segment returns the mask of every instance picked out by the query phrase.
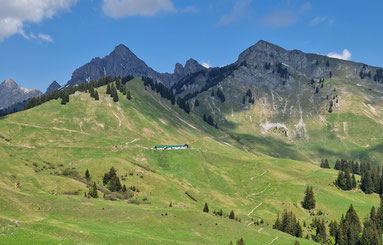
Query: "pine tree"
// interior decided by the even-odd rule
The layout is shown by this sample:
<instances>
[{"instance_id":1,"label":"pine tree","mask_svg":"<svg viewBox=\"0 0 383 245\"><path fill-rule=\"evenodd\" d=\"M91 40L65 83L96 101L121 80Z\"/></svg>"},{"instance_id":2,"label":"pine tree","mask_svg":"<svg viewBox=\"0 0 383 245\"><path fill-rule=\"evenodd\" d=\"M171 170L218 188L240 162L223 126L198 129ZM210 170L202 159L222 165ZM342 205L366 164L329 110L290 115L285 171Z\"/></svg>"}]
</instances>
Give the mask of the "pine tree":
<instances>
[{"instance_id":1,"label":"pine tree","mask_svg":"<svg viewBox=\"0 0 383 245\"><path fill-rule=\"evenodd\" d=\"M89 196L91 196L93 198L98 198L98 194L97 187L96 183L94 182L92 186L89 188L89 193L88 191Z\"/></svg>"},{"instance_id":2,"label":"pine tree","mask_svg":"<svg viewBox=\"0 0 383 245\"><path fill-rule=\"evenodd\" d=\"M302 206L304 208L310 210L315 208L316 201L315 200L314 193L312 187L307 186L305 193L304 201L303 199Z\"/></svg>"},{"instance_id":3,"label":"pine tree","mask_svg":"<svg viewBox=\"0 0 383 245\"><path fill-rule=\"evenodd\" d=\"M107 85L106 94L111 94L111 88L109 82Z\"/></svg>"},{"instance_id":4,"label":"pine tree","mask_svg":"<svg viewBox=\"0 0 383 245\"><path fill-rule=\"evenodd\" d=\"M371 173L372 172L368 171L364 174L362 174L361 182L361 186L360 186L363 192L367 194L372 194L374 192L375 188L374 184L372 180Z\"/></svg>"},{"instance_id":5,"label":"pine tree","mask_svg":"<svg viewBox=\"0 0 383 245\"><path fill-rule=\"evenodd\" d=\"M205 201L204 209L203 207L203 212L208 213L209 213L209 208L207 203Z\"/></svg>"},{"instance_id":6,"label":"pine tree","mask_svg":"<svg viewBox=\"0 0 383 245\"><path fill-rule=\"evenodd\" d=\"M99 100L99 95L97 90L96 89L95 94L94 96L95 100Z\"/></svg>"},{"instance_id":7,"label":"pine tree","mask_svg":"<svg viewBox=\"0 0 383 245\"><path fill-rule=\"evenodd\" d=\"M128 92L127 90L126 95L128 100L131 100L132 98L129 90Z\"/></svg>"},{"instance_id":8,"label":"pine tree","mask_svg":"<svg viewBox=\"0 0 383 245\"><path fill-rule=\"evenodd\" d=\"M85 173L85 178L88 180L90 180L90 174L88 168Z\"/></svg>"},{"instance_id":9,"label":"pine tree","mask_svg":"<svg viewBox=\"0 0 383 245\"><path fill-rule=\"evenodd\" d=\"M232 210L229 215L229 219L235 219L235 215L233 210Z\"/></svg>"},{"instance_id":10,"label":"pine tree","mask_svg":"<svg viewBox=\"0 0 383 245\"><path fill-rule=\"evenodd\" d=\"M124 184L121 191L125 193L127 192L127 189L125 184Z\"/></svg>"},{"instance_id":11,"label":"pine tree","mask_svg":"<svg viewBox=\"0 0 383 245\"><path fill-rule=\"evenodd\" d=\"M281 223L280 219L279 214L278 214L277 218L273 226L273 229L281 230Z\"/></svg>"},{"instance_id":12,"label":"pine tree","mask_svg":"<svg viewBox=\"0 0 383 245\"><path fill-rule=\"evenodd\" d=\"M200 106L199 105L199 100L195 100L194 105L196 107Z\"/></svg>"}]
</instances>

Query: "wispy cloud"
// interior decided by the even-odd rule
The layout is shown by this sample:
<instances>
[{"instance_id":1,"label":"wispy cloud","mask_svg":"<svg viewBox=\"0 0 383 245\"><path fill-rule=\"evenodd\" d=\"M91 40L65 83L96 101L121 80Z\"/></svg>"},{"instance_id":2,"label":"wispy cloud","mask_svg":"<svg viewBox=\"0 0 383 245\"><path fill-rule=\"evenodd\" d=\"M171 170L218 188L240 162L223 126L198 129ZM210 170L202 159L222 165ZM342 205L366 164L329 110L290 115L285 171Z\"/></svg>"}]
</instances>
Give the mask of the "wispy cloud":
<instances>
[{"instance_id":1,"label":"wispy cloud","mask_svg":"<svg viewBox=\"0 0 383 245\"><path fill-rule=\"evenodd\" d=\"M333 52L328 53L327 55L328 57L340 59L345 60L350 60L352 55L350 51L348 49L344 49L342 53L341 54Z\"/></svg>"},{"instance_id":2,"label":"wispy cloud","mask_svg":"<svg viewBox=\"0 0 383 245\"><path fill-rule=\"evenodd\" d=\"M230 14L224 15L222 16L218 22L218 25L227 25L231 24L235 22L239 19L245 15L246 11L246 7L250 5L251 1L252 0L236 0L232 11Z\"/></svg>"},{"instance_id":3,"label":"wispy cloud","mask_svg":"<svg viewBox=\"0 0 383 245\"><path fill-rule=\"evenodd\" d=\"M176 10L171 0L104 0L102 9L105 14L110 17L115 18L121 18L129 16L153 16L160 12L175 12Z\"/></svg>"},{"instance_id":4,"label":"wispy cloud","mask_svg":"<svg viewBox=\"0 0 383 245\"><path fill-rule=\"evenodd\" d=\"M285 27L289 26L293 24L297 21L297 16L295 13L288 11L275 11L270 14L265 16L260 19L260 23L264 26L269 27Z\"/></svg>"},{"instance_id":5,"label":"wispy cloud","mask_svg":"<svg viewBox=\"0 0 383 245\"><path fill-rule=\"evenodd\" d=\"M325 23L329 24L327 25L332 25L334 21L331 19L330 19L326 16L318 16L314 18L309 22L309 25L314 26L319 25Z\"/></svg>"},{"instance_id":6,"label":"wispy cloud","mask_svg":"<svg viewBox=\"0 0 383 245\"><path fill-rule=\"evenodd\" d=\"M9 0L1 0L0 17L0 41L15 34L19 34L28 39L28 35L25 34L24 25L26 23L39 23L45 19L51 18L59 12L63 10L67 10L73 5L77 3L77 0L62 0L58 1L46 0L25 0L21 1ZM43 36L39 38L42 39L48 36Z\"/></svg>"}]
</instances>

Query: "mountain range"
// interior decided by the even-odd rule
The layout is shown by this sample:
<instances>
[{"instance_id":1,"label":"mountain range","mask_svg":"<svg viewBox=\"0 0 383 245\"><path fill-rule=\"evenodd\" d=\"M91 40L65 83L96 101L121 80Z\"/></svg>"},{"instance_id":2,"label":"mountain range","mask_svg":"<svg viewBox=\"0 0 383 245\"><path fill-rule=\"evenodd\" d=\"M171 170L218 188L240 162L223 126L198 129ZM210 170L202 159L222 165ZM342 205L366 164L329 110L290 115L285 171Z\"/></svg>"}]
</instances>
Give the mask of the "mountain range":
<instances>
[{"instance_id":1,"label":"mountain range","mask_svg":"<svg viewBox=\"0 0 383 245\"><path fill-rule=\"evenodd\" d=\"M54 81L46 91L62 90L29 101L29 109L0 118L0 244L81 244L167 244L236 244L300 244L304 245L343 242L347 244L369 244L373 236L378 245L382 231L375 230L377 220L383 219L380 196L383 192L381 166L383 162L383 68L291 50L263 41L259 41L241 53L235 62L226 66L206 69L191 60L184 66L177 64L173 74L162 75L149 68L121 44L108 57L95 59L73 73L74 80L63 86ZM120 64L132 63L129 69L139 77L100 79L92 84L82 84L87 81L114 75L130 75ZM179 149L179 144L188 144L188 149L171 150L169 144ZM164 77L171 77L175 80L164 82ZM82 86L69 88L74 83Z\"/></svg>"}]
</instances>

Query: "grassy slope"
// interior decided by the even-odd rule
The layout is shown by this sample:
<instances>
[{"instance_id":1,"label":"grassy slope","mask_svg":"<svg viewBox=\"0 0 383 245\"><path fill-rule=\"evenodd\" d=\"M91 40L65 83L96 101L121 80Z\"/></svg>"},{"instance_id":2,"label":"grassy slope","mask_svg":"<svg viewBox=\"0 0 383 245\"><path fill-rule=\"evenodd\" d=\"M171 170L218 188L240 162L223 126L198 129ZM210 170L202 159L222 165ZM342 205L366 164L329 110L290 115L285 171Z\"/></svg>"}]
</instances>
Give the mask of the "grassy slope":
<instances>
[{"instance_id":1,"label":"grassy slope","mask_svg":"<svg viewBox=\"0 0 383 245\"><path fill-rule=\"evenodd\" d=\"M86 94L71 96L71 103L62 107L58 101L52 101L35 108L0 119L0 244L29 244L31 237L35 244L69 243L94 244L226 244L243 236L247 244L267 244L277 238L273 244L293 244L295 238L271 229L277 213L285 208L295 211L300 219L310 222L311 216L299 206L306 184L313 185L317 196L319 209L325 212L325 220L338 219L352 202L362 219L373 204L378 205L378 197L374 195L367 196L360 192L345 192L337 190L332 184L337 172L321 169L308 163L250 153L224 133L205 124L197 115L187 115L150 91L145 91L140 80L135 79L127 85L134 98L130 102L120 96L120 103L113 103L105 94L105 88L100 88L101 100L96 102ZM116 167L119 175L127 175L126 186L134 185L141 190L135 197L142 205L129 204L125 201L110 201L84 198L82 193L88 190L86 185L76 180L54 174L70 167L83 174L88 167L94 181L101 183L102 175L112 166ZM211 210L222 208L227 214L232 208L241 219L242 223L202 213L203 202L208 202ZM186 151L155 151L151 149L155 144L170 144L188 143L194 148ZM252 219L265 219L265 224L260 226L248 225ZM20 228L12 227L11 219L20 221ZM190 192L198 201L194 203L184 192ZM77 195L64 194L76 191L81 194ZM311 244L306 240L301 240L301 244ZM171 200L174 204L173 208L168 207Z\"/></svg>"}]
</instances>

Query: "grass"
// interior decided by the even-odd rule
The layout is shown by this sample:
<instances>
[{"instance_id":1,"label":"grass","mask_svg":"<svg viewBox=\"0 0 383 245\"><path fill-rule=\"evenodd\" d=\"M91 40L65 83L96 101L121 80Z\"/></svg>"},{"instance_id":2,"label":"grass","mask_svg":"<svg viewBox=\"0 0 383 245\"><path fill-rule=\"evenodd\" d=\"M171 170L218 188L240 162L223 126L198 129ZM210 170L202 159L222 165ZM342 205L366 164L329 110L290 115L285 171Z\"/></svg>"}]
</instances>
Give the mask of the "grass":
<instances>
[{"instance_id":1,"label":"grass","mask_svg":"<svg viewBox=\"0 0 383 245\"><path fill-rule=\"evenodd\" d=\"M126 84L133 97L130 102L120 94L120 103L114 103L105 93L105 87L97 89L102 99L96 102L86 92L71 96L69 104L62 106L59 101L51 101L33 109L0 118L0 244L11 244L43 244L225 244L243 237L247 244L267 244L274 240L273 244L293 244L295 240L300 240L301 244L312 244L312 241L292 237L271 228L276 216L285 209L293 210L301 220L310 223L312 217L300 205L306 185L312 185L318 201L318 210L322 210L327 221L334 219L338 220L352 202L361 220L373 205L379 205L378 195L366 195L359 191L343 192L332 184L337 174L334 170L321 169L310 163L286 158L284 151L296 154L295 145L278 141L249 135L239 143L223 131L211 127L202 121L199 115L192 113L188 115L143 86L138 78ZM131 204L126 201L109 201L102 198L94 199L85 198L83 194L89 188L82 182L61 174L67 167L83 175L88 168L93 181L101 185L103 176L113 165L117 170L117 174L124 177L123 184L135 186L141 190L133 198L139 205ZM203 213L202 209L205 202L209 204L210 210L222 210L228 214L232 209L242 222ZM154 151L154 145L188 143L193 149L176 151ZM263 146L250 146L251 141L265 141L263 151L256 151ZM262 219L266 222L261 226L247 225L254 219ZM273 148L277 158L264 154L269 148ZM184 193L189 192L197 201L193 200ZM17 220L20 224L17 228L11 220ZM169 207L171 201L174 207Z\"/></svg>"}]
</instances>

